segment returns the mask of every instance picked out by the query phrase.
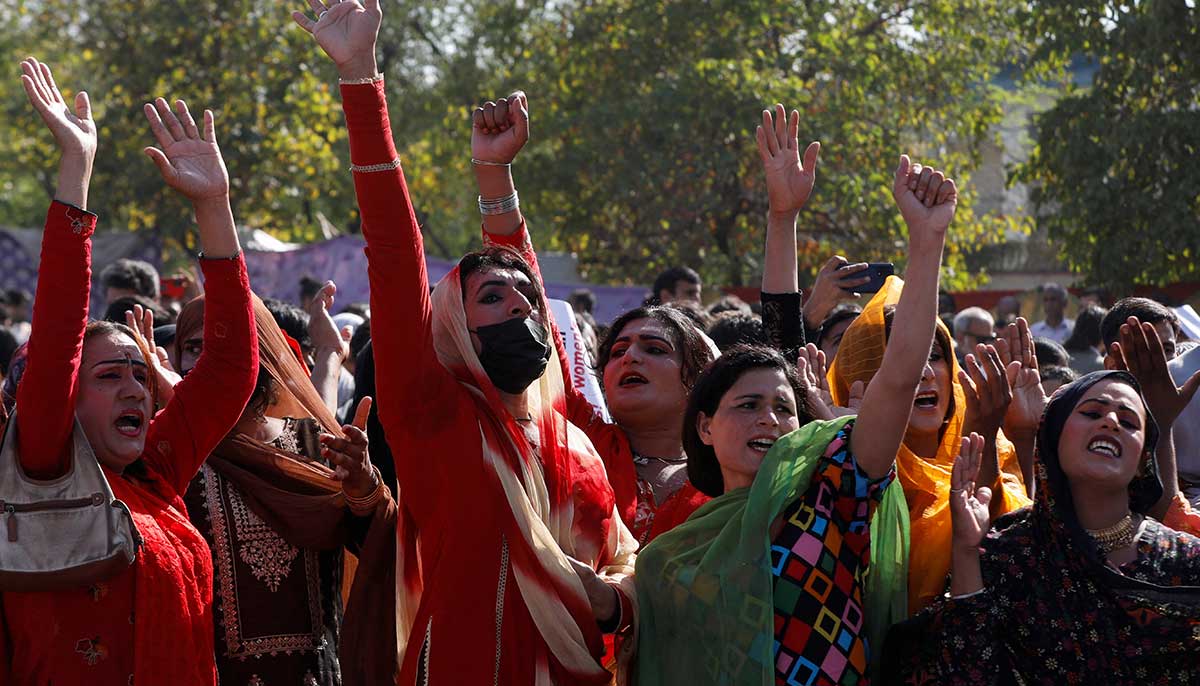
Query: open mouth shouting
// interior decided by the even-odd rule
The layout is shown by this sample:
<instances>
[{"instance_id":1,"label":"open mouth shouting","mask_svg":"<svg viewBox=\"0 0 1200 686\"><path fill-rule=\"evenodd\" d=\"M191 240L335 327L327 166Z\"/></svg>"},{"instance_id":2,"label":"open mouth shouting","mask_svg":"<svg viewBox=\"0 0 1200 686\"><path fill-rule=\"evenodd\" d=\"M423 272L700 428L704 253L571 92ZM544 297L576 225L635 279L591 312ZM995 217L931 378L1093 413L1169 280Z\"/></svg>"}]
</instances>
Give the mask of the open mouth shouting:
<instances>
[{"instance_id":1,"label":"open mouth shouting","mask_svg":"<svg viewBox=\"0 0 1200 686\"><path fill-rule=\"evenodd\" d=\"M1109 458L1118 459L1121 457L1122 451L1121 445L1114 438L1099 436L1090 440L1087 448L1089 453Z\"/></svg>"},{"instance_id":2,"label":"open mouth shouting","mask_svg":"<svg viewBox=\"0 0 1200 686\"><path fill-rule=\"evenodd\" d=\"M939 397L937 392L931 390L918 393L914 401L914 407L918 409L932 409L937 407Z\"/></svg>"},{"instance_id":3,"label":"open mouth shouting","mask_svg":"<svg viewBox=\"0 0 1200 686\"><path fill-rule=\"evenodd\" d=\"M643 376L636 372L628 372L619 377L618 386L623 388L637 386L647 385L650 382Z\"/></svg>"},{"instance_id":4,"label":"open mouth shouting","mask_svg":"<svg viewBox=\"0 0 1200 686\"><path fill-rule=\"evenodd\" d=\"M748 447L755 452L764 455L769 451L776 441L778 437L756 437L747 442Z\"/></svg>"},{"instance_id":5,"label":"open mouth shouting","mask_svg":"<svg viewBox=\"0 0 1200 686\"><path fill-rule=\"evenodd\" d=\"M144 414L140 410L134 409L128 409L123 411L114 422L115 429L123 436L131 438L136 438L141 435L145 422Z\"/></svg>"}]
</instances>

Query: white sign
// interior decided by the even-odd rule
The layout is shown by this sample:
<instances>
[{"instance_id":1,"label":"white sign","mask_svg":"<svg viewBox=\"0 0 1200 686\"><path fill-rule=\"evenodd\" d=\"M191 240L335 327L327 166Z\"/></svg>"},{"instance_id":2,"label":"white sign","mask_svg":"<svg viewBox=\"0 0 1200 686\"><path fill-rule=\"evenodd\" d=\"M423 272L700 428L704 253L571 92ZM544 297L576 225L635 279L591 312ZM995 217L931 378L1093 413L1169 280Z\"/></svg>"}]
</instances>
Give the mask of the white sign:
<instances>
[{"instance_id":1,"label":"white sign","mask_svg":"<svg viewBox=\"0 0 1200 686\"><path fill-rule=\"evenodd\" d=\"M586 397L589 402L598 410L606 422L611 422L599 381L595 373L589 352L582 342L582 336L576 322L573 310L567 302L560 300L548 299L552 314L564 346L568 363L569 379L565 381L571 384Z\"/></svg>"}]
</instances>

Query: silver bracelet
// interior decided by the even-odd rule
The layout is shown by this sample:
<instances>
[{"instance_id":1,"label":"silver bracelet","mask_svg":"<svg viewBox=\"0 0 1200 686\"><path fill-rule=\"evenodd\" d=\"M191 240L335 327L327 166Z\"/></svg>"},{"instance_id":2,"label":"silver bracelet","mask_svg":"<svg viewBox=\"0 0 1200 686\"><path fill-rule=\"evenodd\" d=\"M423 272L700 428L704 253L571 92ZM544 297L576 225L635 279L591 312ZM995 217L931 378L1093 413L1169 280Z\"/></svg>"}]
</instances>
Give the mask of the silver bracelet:
<instances>
[{"instance_id":1,"label":"silver bracelet","mask_svg":"<svg viewBox=\"0 0 1200 686\"><path fill-rule=\"evenodd\" d=\"M950 600L962 600L974 597L983 593L987 590L985 586L975 591L958 595L953 595L948 592L946 594L946 598Z\"/></svg>"},{"instance_id":2,"label":"silver bracelet","mask_svg":"<svg viewBox=\"0 0 1200 686\"><path fill-rule=\"evenodd\" d=\"M397 169L401 164L400 158L396 157L390 162L371 165L351 165L349 170L353 172L366 173L390 171Z\"/></svg>"},{"instance_id":3,"label":"silver bracelet","mask_svg":"<svg viewBox=\"0 0 1200 686\"><path fill-rule=\"evenodd\" d=\"M348 80L346 79L339 78L339 84L344 85L362 85L375 83L383 80L383 75L377 72L374 76Z\"/></svg>"},{"instance_id":4,"label":"silver bracelet","mask_svg":"<svg viewBox=\"0 0 1200 686\"><path fill-rule=\"evenodd\" d=\"M519 198L517 193L514 189L513 193L506 197L495 199L485 199L481 196L478 197L478 203L480 214L487 216L502 215L519 209Z\"/></svg>"},{"instance_id":5,"label":"silver bracelet","mask_svg":"<svg viewBox=\"0 0 1200 686\"><path fill-rule=\"evenodd\" d=\"M500 163L491 161L481 160L475 158L471 158L471 163L475 165L511 168L512 164L510 163Z\"/></svg>"}]
</instances>

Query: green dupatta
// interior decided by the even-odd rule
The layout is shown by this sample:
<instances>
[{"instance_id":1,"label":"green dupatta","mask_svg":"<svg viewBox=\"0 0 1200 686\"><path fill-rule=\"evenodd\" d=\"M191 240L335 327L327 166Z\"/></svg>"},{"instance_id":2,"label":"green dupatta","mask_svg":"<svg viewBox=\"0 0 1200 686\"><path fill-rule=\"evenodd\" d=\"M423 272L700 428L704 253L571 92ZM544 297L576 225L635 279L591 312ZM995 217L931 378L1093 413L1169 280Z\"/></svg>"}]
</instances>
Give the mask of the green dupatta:
<instances>
[{"instance_id":1,"label":"green dupatta","mask_svg":"<svg viewBox=\"0 0 1200 686\"><path fill-rule=\"evenodd\" d=\"M654 686L703 684L770 686L774 683L774 636L773 579L770 567L770 526L786 508L807 490L816 464L850 417L829 421L814 421L779 439L764 459L752 486L725 493L701 507L683 524L657 538L638 554L635 577L639 604L638 644L633 683L637 686ZM864 590L867 641L875 664L888 627L907 618L908 511L901 487L890 484L870 523L870 562Z\"/></svg>"}]
</instances>

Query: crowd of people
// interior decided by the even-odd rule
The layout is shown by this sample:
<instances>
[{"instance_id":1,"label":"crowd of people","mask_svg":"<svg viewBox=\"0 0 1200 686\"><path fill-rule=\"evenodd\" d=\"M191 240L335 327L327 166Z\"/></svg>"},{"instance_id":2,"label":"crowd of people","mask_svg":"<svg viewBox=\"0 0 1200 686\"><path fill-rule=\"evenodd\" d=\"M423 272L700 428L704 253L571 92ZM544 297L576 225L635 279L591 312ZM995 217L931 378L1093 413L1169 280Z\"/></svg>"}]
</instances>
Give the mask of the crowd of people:
<instances>
[{"instance_id":1,"label":"crowd of people","mask_svg":"<svg viewBox=\"0 0 1200 686\"><path fill-rule=\"evenodd\" d=\"M939 285L943 248L959 194L947 173L899 154L890 191L908 238L905 275L874 279L869 265L831 256L803 298L797 264L796 223L815 186L821 144L799 145L800 114L775 104L755 132L768 201L760 297L754 306L727 295L704 307L701 276L684 266L662 273L644 304L605 324L594 320L595 295L576 291L567 320L552 312L512 170L530 135L530 100L519 91L476 108L469 137L481 219L481 244L435 285L427 278L422 237L392 133L375 43L383 17L378 0L309 0L311 12L292 15L337 67L367 258L371 303L336 307L336 284L302 278L298 305L255 296L241 255L213 113L159 97L143 109L155 146L144 149L166 184L193 203L200 247L199 279L162 279L149 264L122 259L99 274L106 314L91 322L90 181L99 138L87 92L66 103L48 65L30 57L21 64L25 92L61 152L56 191L47 213L37 294L6 293L0 343L4 436L0 460L30 483L70 483L83 461L96 462L137 539L129 563L55 586L55 568L14 575L13 558L57 559L45 542L19 536L20 521L69 504L12 502L17 486L0 483L8 536L0 548L0 682L18 684L514 684L1195 684L1200 677L1200 349L1183 335L1174 311L1151 299L1083 293L1075 320L1066 317L1072 295L1056 283L1038 287L1045 319L1029 324L1016 297L958 311ZM602 392L591 396L573 372L562 335L574 328Z\"/></svg>"}]
</instances>

